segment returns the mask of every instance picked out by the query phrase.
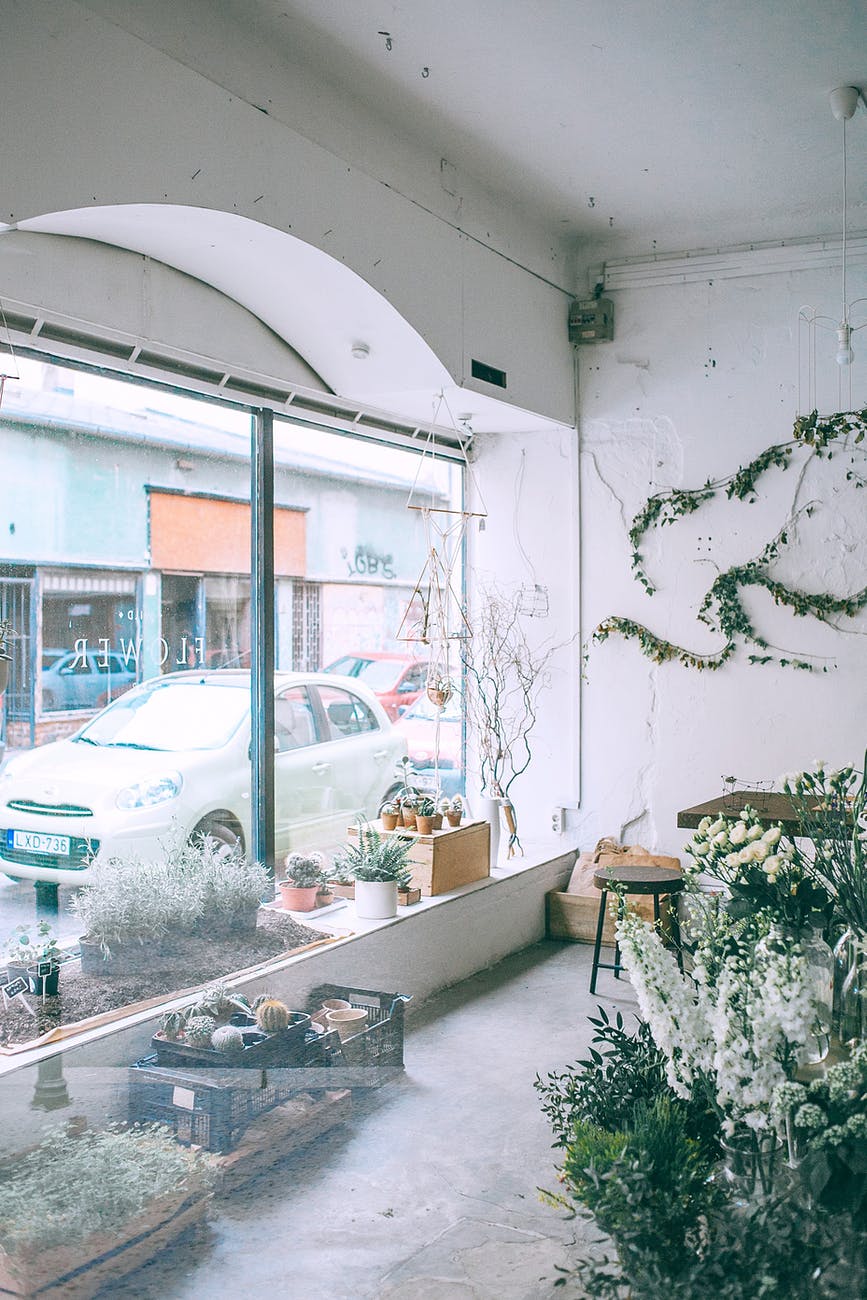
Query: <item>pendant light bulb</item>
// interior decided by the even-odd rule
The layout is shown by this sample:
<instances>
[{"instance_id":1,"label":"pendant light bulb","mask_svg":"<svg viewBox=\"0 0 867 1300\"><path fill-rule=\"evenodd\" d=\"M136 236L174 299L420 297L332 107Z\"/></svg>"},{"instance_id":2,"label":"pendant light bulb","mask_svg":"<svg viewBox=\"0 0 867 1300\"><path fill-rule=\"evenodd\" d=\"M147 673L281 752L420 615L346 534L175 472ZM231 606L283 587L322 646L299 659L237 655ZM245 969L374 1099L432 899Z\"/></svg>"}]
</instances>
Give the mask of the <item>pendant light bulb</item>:
<instances>
[{"instance_id":1,"label":"pendant light bulb","mask_svg":"<svg viewBox=\"0 0 867 1300\"><path fill-rule=\"evenodd\" d=\"M851 365L854 360L854 354L851 344L851 330L849 325L844 323L839 326L836 331L837 337L837 348L835 360L840 367Z\"/></svg>"}]
</instances>

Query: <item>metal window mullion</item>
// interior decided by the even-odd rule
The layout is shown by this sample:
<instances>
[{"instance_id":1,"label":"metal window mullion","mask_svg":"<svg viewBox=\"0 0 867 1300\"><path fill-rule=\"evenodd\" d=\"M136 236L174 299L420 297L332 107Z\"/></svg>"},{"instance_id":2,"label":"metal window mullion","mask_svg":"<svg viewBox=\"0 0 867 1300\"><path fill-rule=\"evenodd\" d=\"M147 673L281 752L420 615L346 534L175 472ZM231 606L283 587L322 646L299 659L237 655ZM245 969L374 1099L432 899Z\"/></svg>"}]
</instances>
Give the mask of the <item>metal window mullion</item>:
<instances>
[{"instance_id":1,"label":"metal window mullion","mask_svg":"<svg viewBox=\"0 0 867 1300\"><path fill-rule=\"evenodd\" d=\"M252 766L251 855L265 865L272 877L275 873L275 774L274 768L275 720L274 713L275 623L273 521L274 499L273 412L266 407L254 412L251 466L251 759Z\"/></svg>"}]
</instances>

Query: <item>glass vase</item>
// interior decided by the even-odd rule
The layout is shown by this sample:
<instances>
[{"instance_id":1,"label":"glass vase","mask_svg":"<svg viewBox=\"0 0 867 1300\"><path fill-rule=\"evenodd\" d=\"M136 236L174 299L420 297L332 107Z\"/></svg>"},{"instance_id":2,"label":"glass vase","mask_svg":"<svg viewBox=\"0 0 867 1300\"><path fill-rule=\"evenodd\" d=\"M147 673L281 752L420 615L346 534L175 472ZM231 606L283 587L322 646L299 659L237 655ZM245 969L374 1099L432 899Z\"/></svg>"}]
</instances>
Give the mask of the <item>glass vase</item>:
<instances>
[{"instance_id":1,"label":"glass vase","mask_svg":"<svg viewBox=\"0 0 867 1300\"><path fill-rule=\"evenodd\" d=\"M798 1054L798 1065L814 1065L825 1059L830 1049L830 1039L832 1027L834 1001L835 953L825 941L820 930L814 930L800 943L808 964L808 977L811 995L816 1015L811 1035Z\"/></svg>"},{"instance_id":2,"label":"glass vase","mask_svg":"<svg viewBox=\"0 0 867 1300\"><path fill-rule=\"evenodd\" d=\"M843 933L834 948L835 965L834 980L834 1028L839 1041L845 1046L855 1045L867 1035L867 942L850 928Z\"/></svg>"},{"instance_id":3,"label":"glass vase","mask_svg":"<svg viewBox=\"0 0 867 1300\"><path fill-rule=\"evenodd\" d=\"M743 1126L738 1128L733 1134L721 1139L723 1162L721 1170L722 1181L729 1189L733 1202L738 1205L744 1205L772 1194L775 1182L782 1163L783 1142L774 1130L760 1132Z\"/></svg>"}]
</instances>

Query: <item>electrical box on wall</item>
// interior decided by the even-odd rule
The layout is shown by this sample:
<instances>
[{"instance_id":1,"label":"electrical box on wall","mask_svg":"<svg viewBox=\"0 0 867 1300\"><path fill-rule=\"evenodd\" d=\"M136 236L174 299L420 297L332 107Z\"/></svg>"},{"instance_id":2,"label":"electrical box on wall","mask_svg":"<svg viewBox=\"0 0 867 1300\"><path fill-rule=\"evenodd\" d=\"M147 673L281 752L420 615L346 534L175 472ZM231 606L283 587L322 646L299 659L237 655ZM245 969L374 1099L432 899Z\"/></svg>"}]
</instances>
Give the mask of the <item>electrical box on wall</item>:
<instances>
[{"instance_id":1,"label":"electrical box on wall","mask_svg":"<svg viewBox=\"0 0 867 1300\"><path fill-rule=\"evenodd\" d=\"M574 344L580 344L614 340L614 305L612 300L601 297L588 299L574 300L570 305L568 325L569 341Z\"/></svg>"}]
</instances>

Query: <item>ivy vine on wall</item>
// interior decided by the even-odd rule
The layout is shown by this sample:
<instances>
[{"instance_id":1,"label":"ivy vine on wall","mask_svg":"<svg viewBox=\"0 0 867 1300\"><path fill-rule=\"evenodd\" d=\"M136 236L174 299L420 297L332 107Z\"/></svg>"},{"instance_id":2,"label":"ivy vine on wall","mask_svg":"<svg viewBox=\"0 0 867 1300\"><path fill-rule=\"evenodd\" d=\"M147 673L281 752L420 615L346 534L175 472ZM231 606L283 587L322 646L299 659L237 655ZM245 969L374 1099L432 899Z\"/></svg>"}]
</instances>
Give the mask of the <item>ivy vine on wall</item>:
<instances>
[{"instance_id":1,"label":"ivy vine on wall","mask_svg":"<svg viewBox=\"0 0 867 1300\"><path fill-rule=\"evenodd\" d=\"M771 594L776 604L788 607L798 616L811 616L828 623L834 616L853 616L867 606L867 587L843 598L791 588L774 578L769 568L789 541L786 527L752 560L719 573L701 603L698 618L725 638L721 650L703 655L659 637L642 624L620 616L608 616L595 630L590 640L601 643L614 633L637 641L643 653L658 664L674 660L690 668L715 670L731 659L739 639L756 647L749 657L750 663L775 663L810 671L814 666L807 660L770 653L767 642L754 627L741 598L744 589L760 586ZM771 469L787 470L795 448L805 447L818 459L832 459L834 448L846 443L851 450L863 442L867 431L867 408L858 412L839 412L823 418L815 411L794 421L792 440L772 445L728 476L708 481L696 489L672 489L652 495L633 519L629 532L633 575L651 597L656 590L645 569L641 546L646 535L654 527L663 527L697 511L703 504L724 493L727 498L756 502L758 480ZM859 489L867 484L867 480L850 466L845 478ZM812 507L803 509L809 516Z\"/></svg>"}]
</instances>

